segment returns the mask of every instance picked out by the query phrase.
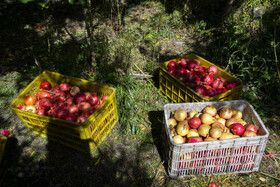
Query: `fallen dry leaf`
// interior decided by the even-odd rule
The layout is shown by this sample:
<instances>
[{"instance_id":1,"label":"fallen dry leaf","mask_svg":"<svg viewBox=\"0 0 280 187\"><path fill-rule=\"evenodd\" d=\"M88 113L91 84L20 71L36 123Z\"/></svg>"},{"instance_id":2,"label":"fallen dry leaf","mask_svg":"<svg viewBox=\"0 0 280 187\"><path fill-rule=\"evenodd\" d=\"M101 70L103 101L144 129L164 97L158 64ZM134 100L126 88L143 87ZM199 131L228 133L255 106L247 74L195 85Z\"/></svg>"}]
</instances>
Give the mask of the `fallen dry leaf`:
<instances>
[{"instance_id":1,"label":"fallen dry leaf","mask_svg":"<svg viewBox=\"0 0 280 187\"><path fill-rule=\"evenodd\" d=\"M268 153L270 154L266 154L266 156L271 157L275 157L275 154Z\"/></svg>"}]
</instances>

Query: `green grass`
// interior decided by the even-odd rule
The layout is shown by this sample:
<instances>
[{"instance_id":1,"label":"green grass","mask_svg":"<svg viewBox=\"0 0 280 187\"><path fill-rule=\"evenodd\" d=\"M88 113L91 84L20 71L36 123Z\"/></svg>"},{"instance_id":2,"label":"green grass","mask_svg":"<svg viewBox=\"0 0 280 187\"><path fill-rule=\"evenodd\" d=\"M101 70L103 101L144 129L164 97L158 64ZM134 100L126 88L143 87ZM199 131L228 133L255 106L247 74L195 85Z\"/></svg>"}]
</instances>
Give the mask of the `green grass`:
<instances>
[{"instance_id":1,"label":"green grass","mask_svg":"<svg viewBox=\"0 0 280 187\"><path fill-rule=\"evenodd\" d=\"M278 1L249 1L245 3L235 3L226 16L220 16L224 10L214 1L202 5L194 1L136 1L128 1L127 5L122 5L122 15L110 1L106 0L95 4L95 13L93 19L93 41L88 38L82 7L64 3L52 5L48 8L41 8L34 4L5 3L0 9L3 13L0 17L0 21L6 27L0 27L1 50L0 55L0 130L8 128L11 132L7 146L4 166L4 186L20 186L21 184L59 186L92 186L96 185L109 186L208 186L212 181L221 186L277 186L279 182L279 131L279 94L279 82L271 43L274 37L271 24L279 31L279 21L272 11L263 16L266 23L252 17L252 8L261 4L268 10L272 7L279 11ZM199 176L180 179L170 179L162 154L161 129L163 121L163 107L167 100L160 94L158 86L158 63L189 53L195 53L224 68L229 67L227 71L244 81L244 91L241 99L245 99L251 102L263 120L270 133L259 171L254 173L203 177ZM9 103L44 69L105 84L116 88L119 121L96 152L92 154L82 153L31 133L9 107ZM119 23L120 16L123 29L119 31L113 30ZM11 16L16 24L9 24ZM36 29L36 25L41 25L43 29ZM277 48L280 40L276 40ZM212 15L211 10L217 13ZM269 153L275 156L269 157Z\"/></svg>"}]
</instances>

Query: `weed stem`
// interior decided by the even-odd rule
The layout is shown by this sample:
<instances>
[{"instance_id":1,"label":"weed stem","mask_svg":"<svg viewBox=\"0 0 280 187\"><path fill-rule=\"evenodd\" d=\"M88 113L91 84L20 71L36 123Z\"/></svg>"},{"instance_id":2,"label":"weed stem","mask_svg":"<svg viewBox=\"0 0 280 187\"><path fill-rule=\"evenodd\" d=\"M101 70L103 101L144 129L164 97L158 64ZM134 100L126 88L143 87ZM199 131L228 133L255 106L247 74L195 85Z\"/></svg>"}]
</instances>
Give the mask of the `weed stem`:
<instances>
[{"instance_id":1,"label":"weed stem","mask_svg":"<svg viewBox=\"0 0 280 187\"><path fill-rule=\"evenodd\" d=\"M279 63L277 58L276 43L276 26L274 26L274 43L273 41L274 45L274 53L276 66L278 74L278 77L280 81L280 72Z\"/></svg>"},{"instance_id":2,"label":"weed stem","mask_svg":"<svg viewBox=\"0 0 280 187\"><path fill-rule=\"evenodd\" d=\"M275 177L263 172L261 172L259 173L267 176L271 178L273 178L280 181L280 178Z\"/></svg>"}]
</instances>

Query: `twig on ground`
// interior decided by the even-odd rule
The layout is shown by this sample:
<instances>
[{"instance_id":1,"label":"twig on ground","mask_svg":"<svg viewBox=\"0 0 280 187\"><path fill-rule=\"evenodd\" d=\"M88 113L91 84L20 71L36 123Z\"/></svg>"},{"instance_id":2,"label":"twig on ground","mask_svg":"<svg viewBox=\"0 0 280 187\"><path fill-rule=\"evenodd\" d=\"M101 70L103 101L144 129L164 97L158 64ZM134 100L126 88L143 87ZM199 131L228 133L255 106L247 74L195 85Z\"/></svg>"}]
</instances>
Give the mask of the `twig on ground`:
<instances>
[{"instance_id":1,"label":"twig on ground","mask_svg":"<svg viewBox=\"0 0 280 187\"><path fill-rule=\"evenodd\" d=\"M137 65L138 64L133 63L138 70L145 76L148 76L146 75L145 74ZM147 79L149 83L151 83L152 86L157 90L156 86L148 79ZM160 95L165 96L160 92L159 91Z\"/></svg>"},{"instance_id":2,"label":"twig on ground","mask_svg":"<svg viewBox=\"0 0 280 187\"><path fill-rule=\"evenodd\" d=\"M77 40L75 36L69 32L67 28L65 27L63 27L66 33L71 37L72 41L78 42L77 41Z\"/></svg>"},{"instance_id":3,"label":"twig on ground","mask_svg":"<svg viewBox=\"0 0 280 187\"><path fill-rule=\"evenodd\" d=\"M137 69L141 72L144 77L148 76L140 69L136 63L133 63Z\"/></svg>"},{"instance_id":4,"label":"twig on ground","mask_svg":"<svg viewBox=\"0 0 280 187\"><path fill-rule=\"evenodd\" d=\"M162 163L158 166L156 175L155 176L151 185L151 187L153 187L155 182L155 180L160 170L160 167L163 166L164 162L165 161L161 162Z\"/></svg>"},{"instance_id":5,"label":"twig on ground","mask_svg":"<svg viewBox=\"0 0 280 187\"><path fill-rule=\"evenodd\" d=\"M280 181L280 178L275 177L263 172L260 172L260 174L265 175L271 178L273 178Z\"/></svg>"},{"instance_id":6,"label":"twig on ground","mask_svg":"<svg viewBox=\"0 0 280 187\"><path fill-rule=\"evenodd\" d=\"M277 56L276 45L276 25L274 28L274 43L273 41L274 45L273 48L274 46L274 53L276 66L278 74L279 81L280 79L280 71L279 64Z\"/></svg>"},{"instance_id":7,"label":"twig on ground","mask_svg":"<svg viewBox=\"0 0 280 187\"><path fill-rule=\"evenodd\" d=\"M230 176L226 176L224 180L219 183L224 184L228 178Z\"/></svg>"},{"instance_id":8,"label":"twig on ground","mask_svg":"<svg viewBox=\"0 0 280 187\"><path fill-rule=\"evenodd\" d=\"M149 75L148 73L148 75L144 74L131 74L131 76L135 77L133 78L147 79L153 78L153 75Z\"/></svg>"}]
</instances>

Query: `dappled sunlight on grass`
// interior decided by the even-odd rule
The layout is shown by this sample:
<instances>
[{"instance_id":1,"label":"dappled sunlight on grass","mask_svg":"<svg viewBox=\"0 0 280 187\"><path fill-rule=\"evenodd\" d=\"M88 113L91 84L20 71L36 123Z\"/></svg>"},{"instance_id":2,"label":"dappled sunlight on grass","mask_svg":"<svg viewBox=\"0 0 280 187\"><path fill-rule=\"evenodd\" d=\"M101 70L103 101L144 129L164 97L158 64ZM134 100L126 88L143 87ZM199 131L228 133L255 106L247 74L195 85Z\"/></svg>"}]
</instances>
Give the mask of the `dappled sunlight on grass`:
<instances>
[{"instance_id":1,"label":"dappled sunlight on grass","mask_svg":"<svg viewBox=\"0 0 280 187\"><path fill-rule=\"evenodd\" d=\"M0 52L0 130L9 129L11 133L7 143L4 163L0 174L4 173L4 186L19 186L23 184L34 186L44 185L53 186L208 186L212 181L221 186L277 186L279 182L279 131L279 85L275 62L274 47L279 45L278 35L274 35L274 29L279 32L280 26L276 13L280 8L278 0L260 2L251 0L245 2L212 0L206 3L194 0L186 1L177 0L143 1L128 0L118 4L114 1L94 1L92 17L88 16L86 8L80 5L77 1L72 5L65 1L57 1L44 8L33 2L24 4L14 1L6 1L1 5ZM244 82L242 99L248 100L254 107L270 131L270 135L260 168L261 171L248 174L188 177L181 179L173 179L168 176L167 167L162 155L162 146L161 135L163 115L163 107L167 102L166 98L159 93L158 64L191 53L195 53L224 68ZM104 84L116 89L117 104L119 121L96 151L92 154L80 152L44 138L33 134L11 110L9 104L43 69ZM262 18L252 16L253 8L258 7L262 4L265 8L265 13ZM92 24L86 18L92 18Z\"/></svg>"}]
</instances>

